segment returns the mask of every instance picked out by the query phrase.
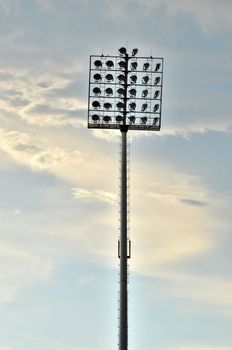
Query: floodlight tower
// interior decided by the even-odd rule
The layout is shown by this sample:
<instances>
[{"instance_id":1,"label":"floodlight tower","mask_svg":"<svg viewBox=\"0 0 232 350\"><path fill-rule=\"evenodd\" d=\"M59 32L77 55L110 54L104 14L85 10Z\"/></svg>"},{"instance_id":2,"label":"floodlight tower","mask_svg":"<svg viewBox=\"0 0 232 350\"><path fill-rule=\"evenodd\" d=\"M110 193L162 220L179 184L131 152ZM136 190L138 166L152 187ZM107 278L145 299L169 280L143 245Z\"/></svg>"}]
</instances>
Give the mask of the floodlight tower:
<instances>
[{"instance_id":1,"label":"floodlight tower","mask_svg":"<svg viewBox=\"0 0 232 350\"><path fill-rule=\"evenodd\" d=\"M121 47L117 56L94 55L90 55L89 84L88 109L88 127L98 129L119 129L121 133L121 168L120 191L120 237L118 243L118 256L120 260L120 287L119 346L119 350L127 350L128 346L128 295L127 291L128 279L128 267L127 263L131 253L131 243L128 237L128 218L127 201L128 197L127 182L127 134L128 130L136 130L159 131L161 126L162 91L163 79L163 58L159 57L137 57L138 49L133 49L131 55L128 54L126 48Z\"/></svg>"}]
</instances>

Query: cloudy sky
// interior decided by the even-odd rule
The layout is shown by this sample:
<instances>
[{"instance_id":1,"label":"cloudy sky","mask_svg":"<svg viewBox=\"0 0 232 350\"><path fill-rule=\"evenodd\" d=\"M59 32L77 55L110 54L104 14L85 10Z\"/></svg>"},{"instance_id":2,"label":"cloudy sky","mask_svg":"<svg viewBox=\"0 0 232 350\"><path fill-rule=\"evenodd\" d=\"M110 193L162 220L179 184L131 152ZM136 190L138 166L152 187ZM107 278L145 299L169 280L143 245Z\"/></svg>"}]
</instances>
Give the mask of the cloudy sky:
<instances>
[{"instance_id":1,"label":"cloudy sky","mask_svg":"<svg viewBox=\"0 0 232 350\"><path fill-rule=\"evenodd\" d=\"M132 243L132 258L130 262L129 308L129 349L137 350L232 350L232 266L231 262L232 242L231 228L232 194L231 178L232 130L231 108L232 74L232 1L226 0L0 0L0 287L0 350L104 350L117 348L117 328L118 266L117 251L118 217L119 132L87 130L88 63L90 54L116 54L119 47L127 45L129 51L137 47L141 55L164 56L164 78L162 128L160 132L130 132L130 232Z\"/></svg>"}]
</instances>

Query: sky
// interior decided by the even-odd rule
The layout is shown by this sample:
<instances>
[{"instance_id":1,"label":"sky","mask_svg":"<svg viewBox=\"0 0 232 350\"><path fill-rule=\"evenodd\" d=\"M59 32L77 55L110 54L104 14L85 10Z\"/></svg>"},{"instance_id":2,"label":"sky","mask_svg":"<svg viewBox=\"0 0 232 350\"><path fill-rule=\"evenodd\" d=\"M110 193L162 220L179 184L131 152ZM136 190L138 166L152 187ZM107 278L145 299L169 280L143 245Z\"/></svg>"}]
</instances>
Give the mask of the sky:
<instances>
[{"instance_id":1,"label":"sky","mask_svg":"<svg viewBox=\"0 0 232 350\"><path fill-rule=\"evenodd\" d=\"M117 242L118 237L119 161L120 133L115 131L87 129L87 115L89 60L91 54L117 55L120 46L127 46L128 52L137 47L141 56L164 57L162 125L160 132L130 132L130 236L132 244L132 255L130 261L129 306L129 350L232 350L232 267L231 262L232 240L231 230L232 190L231 182L232 126L231 112L232 70L232 2L227 0L19 0L0 0L0 268L0 350L97 350L116 349L118 341L118 273Z\"/></svg>"}]
</instances>

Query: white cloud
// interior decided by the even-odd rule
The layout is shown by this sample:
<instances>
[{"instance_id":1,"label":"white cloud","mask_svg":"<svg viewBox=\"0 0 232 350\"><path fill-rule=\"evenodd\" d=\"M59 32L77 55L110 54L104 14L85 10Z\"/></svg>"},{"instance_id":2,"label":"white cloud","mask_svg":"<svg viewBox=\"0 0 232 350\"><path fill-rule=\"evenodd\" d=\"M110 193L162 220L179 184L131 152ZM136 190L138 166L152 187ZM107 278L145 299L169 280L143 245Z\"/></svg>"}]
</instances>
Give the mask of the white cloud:
<instances>
[{"instance_id":1,"label":"white cloud","mask_svg":"<svg viewBox=\"0 0 232 350\"><path fill-rule=\"evenodd\" d=\"M93 190L91 191L86 189L80 188L73 188L72 191L74 198L82 199L90 201L95 200L105 202L109 204L114 205L117 201L118 196L114 193L107 192L100 190Z\"/></svg>"}]
</instances>

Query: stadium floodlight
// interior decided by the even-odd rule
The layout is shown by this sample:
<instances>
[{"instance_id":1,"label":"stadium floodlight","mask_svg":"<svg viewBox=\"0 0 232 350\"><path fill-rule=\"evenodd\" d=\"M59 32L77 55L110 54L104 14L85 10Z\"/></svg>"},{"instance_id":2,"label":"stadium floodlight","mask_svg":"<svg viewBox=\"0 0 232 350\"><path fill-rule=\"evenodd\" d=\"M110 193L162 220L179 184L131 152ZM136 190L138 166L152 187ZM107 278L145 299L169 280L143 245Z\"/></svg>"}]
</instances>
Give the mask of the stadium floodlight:
<instances>
[{"instance_id":1,"label":"stadium floodlight","mask_svg":"<svg viewBox=\"0 0 232 350\"><path fill-rule=\"evenodd\" d=\"M135 84L137 80L137 76L136 75L132 75L131 77L130 75L130 79L131 83L134 83Z\"/></svg>"},{"instance_id":2,"label":"stadium floodlight","mask_svg":"<svg viewBox=\"0 0 232 350\"><path fill-rule=\"evenodd\" d=\"M117 91L119 95L124 95L125 94L125 90L123 88L119 88Z\"/></svg>"},{"instance_id":3,"label":"stadium floodlight","mask_svg":"<svg viewBox=\"0 0 232 350\"><path fill-rule=\"evenodd\" d=\"M155 104L153 109L155 113L156 112L159 110L159 104Z\"/></svg>"},{"instance_id":4,"label":"stadium floodlight","mask_svg":"<svg viewBox=\"0 0 232 350\"><path fill-rule=\"evenodd\" d=\"M133 58L136 54L137 56L138 51L137 47L136 49L135 47L132 51L132 56Z\"/></svg>"},{"instance_id":5,"label":"stadium floodlight","mask_svg":"<svg viewBox=\"0 0 232 350\"><path fill-rule=\"evenodd\" d=\"M105 89L106 95L109 96L113 94L113 89L108 87L108 88Z\"/></svg>"},{"instance_id":6,"label":"stadium floodlight","mask_svg":"<svg viewBox=\"0 0 232 350\"><path fill-rule=\"evenodd\" d=\"M107 74L105 77L105 79L109 82L113 81L113 79L114 79L112 74Z\"/></svg>"},{"instance_id":7,"label":"stadium floodlight","mask_svg":"<svg viewBox=\"0 0 232 350\"><path fill-rule=\"evenodd\" d=\"M143 112L147 109L148 105L147 103L144 103L141 108L142 113Z\"/></svg>"},{"instance_id":8,"label":"stadium floodlight","mask_svg":"<svg viewBox=\"0 0 232 350\"><path fill-rule=\"evenodd\" d=\"M142 79L143 84L147 84L149 80L149 76L144 76Z\"/></svg>"},{"instance_id":9,"label":"stadium floodlight","mask_svg":"<svg viewBox=\"0 0 232 350\"><path fill-rule=\"evenodd\" d=\"M100 68L102 67L102 61L100 60L96 60L94 63L95 67L99 69Z\"/></svg>"},{"instance_id":10,"label":"stadium floodlight","mask_svg":"<svg viewBox=\"0 0 232 350\"><path fill-rule=\"evenodd\" d=\"M113 68L114 66L114 62L112 60L108 60L107 62L106 60L106 66L109 68Z\"/></svg>"},{"instance_id":11,"label":"stadium floodlight","mask_svg":"<svg viewBox=\"0 0 232 350\"><path fill-rule=\"evenodd\" d=\"M147 61L145 64L144 62L143 69L143 70L147 71L150 65Z\"/></svg>"},{"instance_id":12,"label":"stadium floodlight","mask_svg":"<svg viewBox=\"0 0 232 350\"><path fill-rule=\"evenodd\" d=\"M119 53L122 55L126 55L127 53L127 51L125 47L121 47L119 50Z\"/></svg>"},{"instance_id":13,"label":"stadium floodlight","mask_svg":"<svg viewBox=\"0 0 232 350\"><path fill-rule=\"evenodd\" d=\"M128 188L127 183L128 179L127 168L127 132L132 130L159 131L161 126L162 98L163 72L163 58L150 56L142 57L137 57L138 49L133 49L130 57L125 47L120 47L118 55L113 56L105 55L90 55L88 110L88 128L99 129L113 129L120 130L122 143L121 144L120 209L120 237L118 243L118 256L120 260L120 295L119 300L120 304L119 327L119 350L128 350L128 300L127 296L128 280L128 272L127 267L131 249L131 243L128 234Z\"/></svg>"},{"instance_id":14,"label":"stadium floodlight","mask_svg":"<svg viewBox=\"0 0 232 350\"><path fill-rule=\"evenodd\" d=\"M154 99L157 99L159 97L160 93L159 89L158 91L157 89L154 93Z\"/></svg>"},{"instance_id":15,"label":"stadium floodlight","mask_svg":"<svg viewBox=\"0 0 232 350\"><path fill-rule=\"evenodd\" d=\"M134 102L130 103L129 106L130 110L133 110L133 112L136 108L136 103Z\"/></svg>"},{"instance_id":16,"label":"stadium floodlight","mask_svg":"<svg viewBox=\"0 0 232 350\"><path fill-rule=\"evenodd\" d=\"M156 66L155 70L156 72L160 70L161 66L161 63L157 63Z\"/></svg>"},{"instance_id":17,"label":"stadium floodlight","mask_svg":"<svg viewBox=\"0 0 232 350\"><path fill-rule=\"evenodd\" d=\"M119 67L123 69L125 69L126 65L126 62L124 61L119 61L118 64Z\"/></svg>"},{"instance_id":18,"label":"stadium floodlight","mask_svg":"<svg viewBox=\"0 0 232 350\"><path fill-rule=\"evenodd\" d=\"M159 84L161 79L159 78L161 77L156 77L155 80L154 84L157 85Z\"/></svg>"},{"instance_id":19,"label":"stadium floodlight","mask_svg":"<svg viewBox=\"0 0 232 350\"><path fill-rule=\"evenodd\" d=\"M96 96L97 95L101 94L101 89L98 87L94 87L93 92Z\"/></svg>"},{"instance_id":20,"label":"stadium floodlight","mask_svg":"<svg viewBox=\"0 0 232 350\"><path fill-rule=\"evenodd\" d=\"M95 108L93 109L100 108L100 104L99 101L93 101L92 104L92 106Z\"/></svg>"},{"instance_id":21,"label":"stadium floodlight","mask_svg":"<svg viewBox=\"0 0 232 350\"><path fill-rule=\"evenodd\" d=\"M92 120L95 122L99 120L99 116L95 114L93 115L92 116Z\"/></svg>"},{"instance_id":22,"label":"stadium floodlight","mask_svg":"<svg viewBox=\"0 0 232 350\"><path fill-rule=\"evenodd\" d=\"M146 98L148 94L148 90L146 89L147 90L143 90L142 93L142 97L145 98Z\"/></svg>"},{"instance_id":23,"label":"stadium floodlight","mask_svg":"<svg viewBox=\"0 0 232 350\"><path fill-rule=\"evenodd\" d=\"M138 64L135 60L135 62L131 62L131 70L136 70L138 66Z\"/></svg>"},{"instance_id":24,"label":"stadium floodlight","mask_svg":"<svg viewBox=\"0 0 232 350\"><path fill-rule=\"evenodd\" d=\"M95 76L94 77L95 81L99 81L103 79L102 78L101 74L97 73L93 75Z\"/></svg>"},{"instance_id":25,"label":"stadium floodlight","mask_svg":"<svg viewBox=\"0 0 232 350\"><path fill-rule=\"evenodd\" d=\"M124 83L126 78L125 75L121 74L117 76L117 79L122 83Z\"/></svg>"}]
</instances>

